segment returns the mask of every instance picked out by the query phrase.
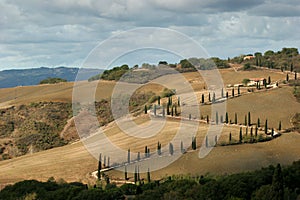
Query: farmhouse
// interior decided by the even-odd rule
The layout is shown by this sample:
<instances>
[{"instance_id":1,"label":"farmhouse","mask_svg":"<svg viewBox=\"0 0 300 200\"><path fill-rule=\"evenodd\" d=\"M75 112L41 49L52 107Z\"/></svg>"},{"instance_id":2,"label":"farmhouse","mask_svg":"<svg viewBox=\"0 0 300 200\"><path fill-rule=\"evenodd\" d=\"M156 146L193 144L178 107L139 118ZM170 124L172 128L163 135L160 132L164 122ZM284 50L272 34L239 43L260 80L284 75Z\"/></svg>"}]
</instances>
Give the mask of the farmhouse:
<instances>
[{"instance_id":1,"label":"farmhouse","mask_svg":"<svg viewBox=\"0 0 300 200\"><path fill-rule=\"evenodd\" d=\"M256 57L252 55L248 55L250 56L244 56L243 60L250 60Z\"/></svg>"},{"instance_id":2,"label":"farmhouse","mask_svg":"<svg viewBox=\"0 0 300 200\"><path fill-rule=\"evenodd\" d=\"M258 82L259 83L262 85L263 85L263 81L266 79L262 78L251 78L248 80L250 80L247 85L248 86L256 86Z\"/></svg>"}]
</instances>

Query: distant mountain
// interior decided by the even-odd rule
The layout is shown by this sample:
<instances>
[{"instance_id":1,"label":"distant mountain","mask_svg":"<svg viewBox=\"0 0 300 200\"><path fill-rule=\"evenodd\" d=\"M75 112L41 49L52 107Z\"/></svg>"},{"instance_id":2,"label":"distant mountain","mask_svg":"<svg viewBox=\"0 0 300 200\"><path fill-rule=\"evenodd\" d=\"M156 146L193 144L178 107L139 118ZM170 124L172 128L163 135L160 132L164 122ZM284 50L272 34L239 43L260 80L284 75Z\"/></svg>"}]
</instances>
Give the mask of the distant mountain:
<instances>
[{"instance_id":1,"label":"distant mountain","mask_svg":"<svg viewBox=\"0 0 300 200\"><path fill-rule=\"evenodd\" d=\"M66 79L68 81L75 81L76 77L77 77L77 80L86 80L92 76L93 76L102 72L104 70L98 69L92 69L84 68L80 69L80 73L78 77L77 76L79 70L79 68L59 67L55 68L39 67L41 68L23 69L16 69L0 71L0 88L7 88L11 87L20 86L37 85L42 80L51 77Z\"/></svg>"}]
</instances>

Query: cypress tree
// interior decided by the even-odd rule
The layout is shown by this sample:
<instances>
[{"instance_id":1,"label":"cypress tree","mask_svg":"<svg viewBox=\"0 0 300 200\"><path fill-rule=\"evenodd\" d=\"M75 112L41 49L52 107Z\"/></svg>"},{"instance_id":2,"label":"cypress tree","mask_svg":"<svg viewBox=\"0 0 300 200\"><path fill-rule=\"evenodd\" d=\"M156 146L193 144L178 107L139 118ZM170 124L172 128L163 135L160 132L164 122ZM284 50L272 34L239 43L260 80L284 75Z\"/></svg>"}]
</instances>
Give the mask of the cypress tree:
<instances>
[{"instance_id":1,"label":"cypress tree","mask_svg":"<svg viewBox=\"0 0 300 200\"><path fill-rule=\"evenodd\" d=\"M294 69L293 64L293 62L292 64L291 62L290 70L292 73Z\"/></svg>"},{"instance_id":2,"label":"cypress tree","mask_svg":"<svg viewBox=\"0 0 300 200\"><path fill-rule=\"evenodd\" d=\"M107 166L109 169L110 165L110 157L108 157L107 160Z\"/></svg>"},{"instance_id":3,"label":"cypress tree","mask_svg":"<svg viewBox=\"0 0 300 200\"><path fill-rule=\"evenodd\" d=\"M218 138L216 134L215 137L215 147L217 144Z\"/></svg>"},{"instance_id":4,"label":"cypress tree","mask_svg":"<svg viewBox=\"0 0 300 200\"><path fill-rule=\"evenodd\" d=\"M216 124L218 124L219 123L218 112L217 110L216 112Z\"/></svg>"},{"instance_id":5,"label":"cypress tree","mask_svg":"<svg viewBox=\"0 0 300 200\"><path fill-rule=\"evenodd\" d=\"M226 97L228 100L229 96L228 92L226 92L226 93Z\"/></svg>"},{"instance_id":6,"label":"cypress tree","mask_svg":"<svg viewBox=\"0 0 300 200\"><path fill-rule=\"evenodd\" d=\"M141 179L140 179L139 166L137 168L137 179L139 183Z\"/></svg>"},{"instance_id":7,"label":"cypress tree","mask_svg":"<svg viewBox=\"0 0 300 200\"><path fill-rule=\"evenodd\" d=\"M287 83L289 80L289 75L287 73L286 78Z\"/></svg>"},{"instance_id":8,"label":"cypress tree","mask_svg":"<svg viewBox=\"0 0 300 200\"><path fill-rule=\"evenodd\" d=\"M147 178L147 182L150 183L151 181L150 173L150 169L148 167Z\"/></svg>"},{"instance_id":9,"label":"cypress tree","mask_svg":"<svg viewBox=\"0 0 300 200\"><path fill-rule=\"evenodd\" d=\"M221 92L221 97L224 98L224 92L222 87Z\"/></svg>"},{"instance_id":10,"label":"cypress tree","mask_svg":"<svg viewBox=\"0 0 300 200\"><path fill-rule=\"evenodd\" d=\"M189 114L189 120L191 120L191 114Z\"/></svg>"},{"instance_id":11,"label":"cypress tree","mask_svg":"<svg viewBox=\"0 0 300 200\"><path fill-rule=\"evenodd\" d=\"M271 133L272 138L274 135L274 128L272 128Z\"/></svg>"},{"instance_id":12,"label":"cypress tree","mask_svg":"<svg viewBox=\"0 0 300 200\"><path fill-rule=\"evenodd\" d=\"M232 135L230 131L229 138L229 143L231 143L232 139Z\"/></svg>"},{"instance_id":13,"label":"cypress tree","mask_svg":"<svg viewBox=\"0 0 300 200\"><path fill-rule=\"evenodd\" d=\"M248 134L248 127L246 127L246 137Z\"/></svg>"},{"instance_id":14,"label":"cypress tree","mask_svg":"<svg viewBox=\"0 0 300 200\"><path fill-rule=\"evenodd\" d=\"M245 114L245 118L244 125L247 126L247 116Z\"/></svg>"},{"instance_id":15,"label":"cypress tree","mask_svg":"<svg viewBox=\"0 0 300 200\"><path fill-rule=\"evenodd\" d=\"M257 137L258 133L258 127L256 125L255 130L255 137Z\"/></svg>"},{"instance_id":16,"label":"cypress tree","mask_svg":"<svg viewBox=\"0 0 300 200\"><path fill-rule=\"evenodd\" d=\"M204 94L202 94L202 100L201 100L203 104L204 102Z\"/></svg>"},{"instance_id":17,"label":"cypress tree","mask_svg":"<svg viewBox=\"0 0 300 200\"><path fill-rule=\"evenodd\" d=\"M215 103L216 99L215 93L213 93L213 95L212 102Z\"/></svg>"},{"instance_id":18,"label":"cypress tree","mask_svg":"<svg viewBox=\"0 0 300 200\"><path fill-rule=\"evenodd\" d=\"M208 143L208 136L206 136L206 143L205 141L206 146L207 148L209 144Z\"/></svg>"},{"instance_id":19,"label":"cypress tree","mask_svg":"<svg viewBox=\"0 0 300 200\"><path fill-rule=\"evenodd\" d=\"M265 134L269 133L268 132L268 120L266 118L265 127Z\"/></svg>"},{"instance_id":20,"label":"cypress tree","mask_svg":"<svg viewBox=\"0 0 300 200\"><path fill-rule=\"evenodd\" d=\"M164 118L165 116L165 107L163 105L162 110L162 114Z\"/></svg>"},{"instance_id":21,"label":"cypress tree","mask_svg":"<svg viewBox=\"0 0 300 200\"><path fill-rule=\"evenodd\" d=\"M240 86L238 86L238 97L240 94Z\"/></svg>"},{"instance_id":22,"label":"cypress tree","mask_svg":"<svg viewBox=\"0 0 300 200\"><path fill-rule=\"evenodd\" d=\"M97 177L99 181L101 179L101 175L102 163L102 155L100 152L98 163Z\"/></svg>"},{"instance_id":23,"label":"cypress tree","mask_svg":"<svg viewBox=\"0 0 300 200\"><path fill-rule=\"evenodd\" d=\"M145 105L144 109L144 113L147 114L147 106Z\"/></svg>"},{"instance_id":24,"label":"cypress tree","mask_svg":"<svg viewBox=\"0 0 300 200\"><path fill-rule=\"evenodd\" d=\"M242 136L243 138L242 133L242 127L240 127L239 140L240 143L242 143Z\"/></svg>"},{"instance_id":25,"label":"cypress tree","mask_svg":"<svg viewBox=\"0 0 300 200\"><path fill-rule=\"evenodd\" d=\"M160 155L161 155L161 145L158 140L157 147L157 154Z\"/></svg>"},{"instance_id":26,"label":"cypress tree","mask_svg":"<svg viewBox=\"0 0 300 200\"><path fill-rule=\"evenodd\" d=\"M137 155L137 161L140 161L140 152L138 152Z\"/></svg>"},{"instance_id":27,"label":"cypress tree","mask_svg":"<svg viewBox=\"0 0 300 200\"><path fill-rule=\"evenodd\" d=\"M127 162L130 163L130 149L128 149L128 158Z\"/></svg>"},{"instance_id":28,"label":"cypress tree","mask_svg":"<svg viewBox=\"0 0 300 200\"><path fill-rule=\"evenodd\" d=\"M207 114L207 116L206 120L208 125L209 122L209 116Z\"/></svg>"},{"instance_id":29,"label":"cypress tree","mask_svg":"<svg viewBox=\"0 0 300 200\"><path fill-rule=\"evenodd\" d=\"M223 116L222 114L220 117L220 123L224 123Z\"/></svg>"},{"instance_id":30,"label":"cypress tree","mask_svg":"<svg viewBox=\"0 0 300 200\"><path fill-rule=\"evenodd\" d=\"M169 111L170 104L168 102L167 107L167 115L170 115L170 109Z\"/></svg>"},{"instance_id":31,"label":"cypress tree","mask_svg":"<svg viewBox=\"0 0 300 200\"><path fill-rule=\"evenodd\" d=\"M211 102L211 97L210 92L208 98L209 102Z\"/></svg>"},{"instance_id":32,"label":"cypress tree","mask_svg":"<svg viewBox=\"0 0 300 200\"><path fill-rule=\"evenodd\" d=\"M160 105L160 102L161 98L162 97L158 96L158 105Z\"/></svg>"},{"instance_id":33,"label":"cypress tree","mask_svg":"<svg viewBox=\"0 0 300 200\"><path fill-rule=\"evenodd\" d=\"M180 148L181 146L181 152L183 155L184 151L183 142L181 140Z\"/></svg>"},{"instance_id":34,"label":"cypress tree","mask_svg":"<svg viewBox=\"0 0 300 200\"><path fill-rule=\"evenodd\" d=\"M150 148L148 148L147 151L147 157L150 157Z\"/></svg>"},{"instance_id":35,"label":"cypress tree","mask_svg":"<svg viewBox=\"0 0 300 200\"><path fill-rule=\"evenodd\" d=\"M297 72L295 70L295 75L294 79L297 80Z\"/></svg>"},{"instance_id":36,"label":"cypress tree","mask_svg":"<svg viewBox=\"0 0 300 200\"><path fill-rule=\"evenodd\" d=\"M180 97L178 97L177 105L180 107L181 103L180 105Z\"/></svg>"},{"instance_id":37,"label":"cypress tree","mask_svg":"<svg viewBox=\"0 0 300 200\"><path fill-rule=\"evenodd\" d=\"M238 124L237 112L236 114L235 112L235 124Z\"/></svg>"},{"instance_id":38,"label":"cypress tree","mask_svg":"<svg viewBox=\"0 0 300 200\"><path fill-rule=\"evenodd\" d=\"M232 90L232 97L236 96L234 94L234 87Z\"/></svg>"},{"instance_id":39,"label":"cypress tree","mask_svg":"<svg viewBox=\"0 0 300 200\"><path fill-rule=\"evenodd\" d=\"M148 152L148 148L149 147L145 146L145 157L149 157L147 156Z\"/></svg>"},{"instance_id":40,"label":"cypress tree","mask_svg":"<svg viewBox=\"0 0 300 200\"><path fill-rule=\"evenodd\" d=\"M265 78L263 81L263 82L265 89L267 86L267 82Z\"/></svg>"},{"instance_id":41,"label":"cypress tree","mask_svg":"<svg viewBox=\"0 0 300 200\"><path fill-rule=\"evenodd\" d=\"M172 106L171 111L171 116L174 116L174 106Z\"/></svg>"},{"instance_id":42,"label":"cypress tree","mask_svg":"<svg viewBox=\"0 0 300 200\"><path fill-rule=\"evenodd\" d=\"M253 127L251 127L250 130L250 135L252 138L253 134Z\"/></svg>"},{"instance_id":43,"label":"cypress tree","mask_svg":"<svg viewBox=\"0 0 300 200\"><path fill-rule=\"evenodd\" d=\"M271 84L271 78L272 77L268 76L268 84Z\"/></svg>"},{"instance_id":44,"label":"cypress tree","mask_svg":"<svg viewBox=\"0 0 300 200\"><path fill-rule=\"evenodd\" d=\"M169 154L172 155L173 155L174 151L173 148L173 144L171 143L169 143Z\"/></svg>"},{"instance_id":45,"label":"cypress tree","mask_svg":"<svg viewBox=\"0 0 300 200\"><path fill-rule=\"evenodd\" d=\"M251 114L252 113L248 112L248 126L251 126Z\"/></svg>"},{"instance_id":46,"label":"cypress tree","mask_svg":"<svg viewBox=\"0 0 300 200\"><path fill-rule=\"evenodd\" d=\"M103 161L105 167L106 165L106 156L104 154L104 163Z\"/></svg>"},{"instance_id":47,"label":"cypress tree","mask_svg":"<svg viewBox=\"0 0 300 200\"><path fill-rule=\"evenodd\" d=\"M178 116L177 110L177 106L175 104L174 108L175 116Z\"/></svg>"},{"instance_id":48,"label":"cypress tree","mask_svg":"<svg viewBox=\"0 0 300 200\"><path fill-rule=\"evenodd\" d=\"M260 118L258 118L257 123L257 127L260 127Z\"/></svg>"},{"instance_id":49,"label":"cypress tree","mask_svg":"<svg viewBox=\"0 0 300 200\"><path fill-rule=\"evenodd\" d=\"M226 112L225 118L225 122L227 125L229 121L228 118L228 112Z\"/></svg>"},{"instance_id":50,"label":"cypress tree","mask_svg":"<svg viewBox=\"0 0 300 200\"><path fill-rule=\"evenodd\" d=\"M155 117L156 115L156 105L154 104L153 110Z\"/></svg>"},{"instance_id":51,"label":"cypress tree","mask_svg":"<svg viewBox=\"0 0 300 200\"><path fill-rule=\"evenodd\" d=\"M125 180L128 180L127 167L125 166L124 176Z\"/></svg>"},{"instance_id":52,"label":"cypress tree","mask_svg":"<svg viewBox=\"0 0 300 200\"><path fill-rule=\"evenodd\" d=\"M137 171L137 167L135 166L134 179L135 185L137 183L138 179Z\"/></svg>"},{"instance_id":53,"label":"cypress tree","mask_svg":"<svg viewBox=\"0 0 300 200\"><path fill-rule=\"evenodd\" d=\"M279 125L278 130L281 131L281 121L279 121Z\"/></svg>"}]
</instances>

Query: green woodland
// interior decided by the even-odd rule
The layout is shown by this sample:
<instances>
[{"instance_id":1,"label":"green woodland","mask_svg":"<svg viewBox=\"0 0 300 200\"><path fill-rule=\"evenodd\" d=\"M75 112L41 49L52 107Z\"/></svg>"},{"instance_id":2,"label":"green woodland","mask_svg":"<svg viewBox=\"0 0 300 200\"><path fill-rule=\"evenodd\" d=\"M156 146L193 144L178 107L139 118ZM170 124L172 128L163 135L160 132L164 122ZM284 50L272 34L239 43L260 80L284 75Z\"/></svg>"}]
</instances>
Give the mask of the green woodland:
<instances>
[{"instance_id":1,"label":"green woodland","mask_svg":"<svg viewBox=\"0 0 300 200\"><path fill-rule=\"evenodd\" d=\"M220 200L224 199L233 200L266 200L296 200L300 193L300 161L296 161L292 165L283 167L279 164L276 166L271 166L255 171L214 177L210 175L200 176L171 176L155 181L151 181L149 173L147 176L147 183L143 183L143 179L136 184L125 184L119 187L107 180L107 185L87 185L79 182L67 183L62 180L56 182L52 177L46 182L41 182L34 180L28 180L17 183L13 185L6 186L0 193L0 200L30 199L33 200L37 199L50 200L85 199L90 200L126 199L134 198L138 200L167 199L203 199Z\"/></svg>"}]
</instances>

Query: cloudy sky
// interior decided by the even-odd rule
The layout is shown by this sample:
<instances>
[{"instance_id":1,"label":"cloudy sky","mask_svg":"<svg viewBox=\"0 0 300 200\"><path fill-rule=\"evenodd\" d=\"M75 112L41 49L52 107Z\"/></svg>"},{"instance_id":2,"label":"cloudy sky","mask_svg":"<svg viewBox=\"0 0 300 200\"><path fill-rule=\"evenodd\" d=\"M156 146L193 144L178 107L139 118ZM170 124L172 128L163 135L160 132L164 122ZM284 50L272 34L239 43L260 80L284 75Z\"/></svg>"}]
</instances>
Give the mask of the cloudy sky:
<instances>
[{"instance_id":1,"label":"cloudy sky","mask_svg":"<svg viewBox=\"0 0 300 200\"><path fill-rule=\"evenodd\" d=\"M100 43L123 32L137 28L150 27L168 28L184 34L200 44L210 56L216 56L224 58L231 57L242 54L253 53L257 51L264 52L269 49L277 51L284 47L300 47L300 0L294 0L182 0L69 0L56 0L50 1L28 0L5 0L0 2L0 69L23 68L28 68L44 66L50 67L61 66L80 67L92 50ZM143 54L150 55L147 51L141 50L138 56L123 56L122 61L130 64L145 61L156 63L155 57L150 57L148 59L132 60L137 57L141 58ZM178 62L175 57L161 55L161 60L166 60L170 62ZM110 52L117 47L112 46L102 51ZM142 41L143 37L137 37L135 42ZM182 43L177 48L186 48ZM122 45L130 45L130 41Z\"/></svg>"}]
</instances>

